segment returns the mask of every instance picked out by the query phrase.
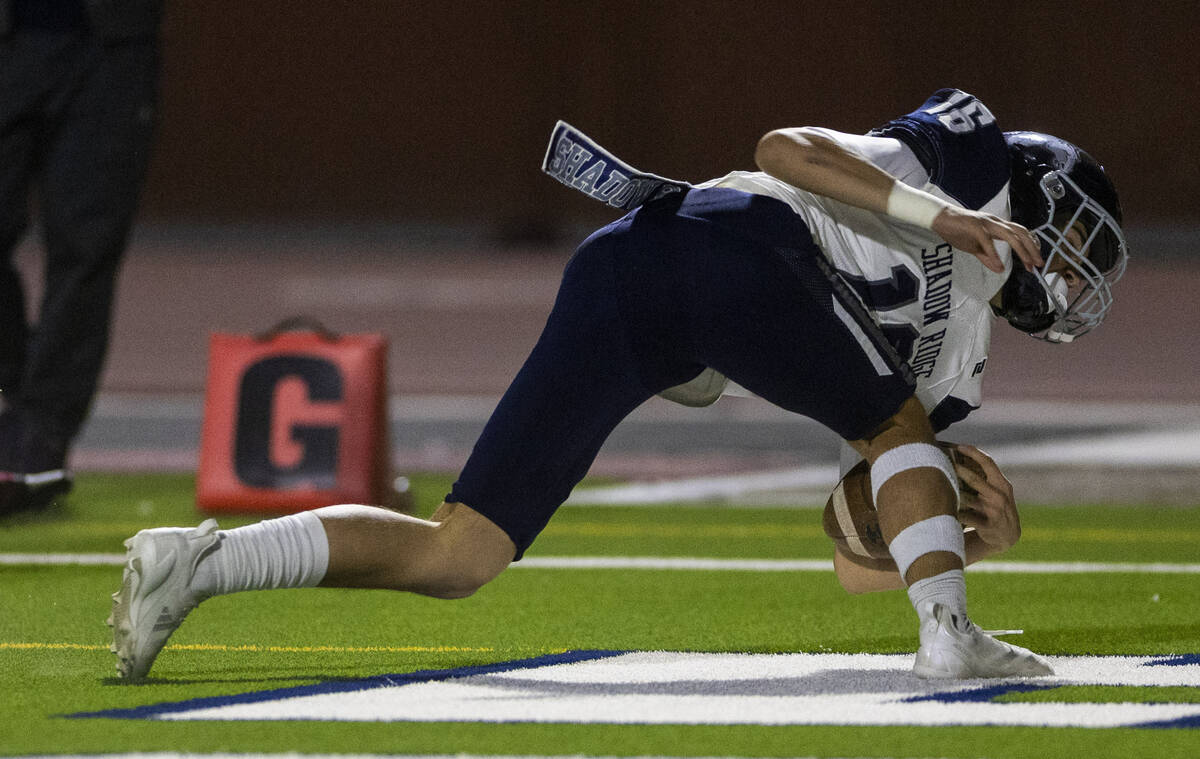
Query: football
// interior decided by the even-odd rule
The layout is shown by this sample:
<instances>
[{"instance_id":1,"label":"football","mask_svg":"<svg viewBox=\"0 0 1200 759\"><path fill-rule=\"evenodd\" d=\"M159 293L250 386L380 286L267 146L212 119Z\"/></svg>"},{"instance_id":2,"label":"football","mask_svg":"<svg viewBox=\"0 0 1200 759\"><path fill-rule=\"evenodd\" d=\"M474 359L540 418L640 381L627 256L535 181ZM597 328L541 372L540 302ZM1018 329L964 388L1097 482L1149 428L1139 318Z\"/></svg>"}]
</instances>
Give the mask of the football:
<instances>
[{"instance_id":1,"label":"football","mask_svg":"<svg viewBox=\"0 0 1200 759\"><path fill-rule=\"evenodd\" d=\"M864 460L853 467L836 485L825 506L823 516L823 527L825 532L844 553L867 558L888 559L890 555L880 530L878 516L872 498L872 489L868 463ZM979 464L966 456L961 455L953 448L953 444L939 442L939 446L944 450L956 468L961 465L983 477L983 471ZM976 492L959 479L958 486L963 495Z\"/></svg>"}]
</instances>

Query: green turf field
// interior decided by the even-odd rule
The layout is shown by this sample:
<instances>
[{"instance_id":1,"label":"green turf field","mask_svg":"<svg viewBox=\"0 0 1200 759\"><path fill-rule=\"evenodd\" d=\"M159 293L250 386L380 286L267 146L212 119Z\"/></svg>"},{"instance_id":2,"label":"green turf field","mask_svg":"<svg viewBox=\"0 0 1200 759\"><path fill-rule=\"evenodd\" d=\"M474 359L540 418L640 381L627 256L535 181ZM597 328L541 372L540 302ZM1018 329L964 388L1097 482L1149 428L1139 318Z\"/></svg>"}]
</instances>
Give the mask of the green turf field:
<instances>
[{"instance_id":1,"label":"green turf field","mask_svg":"<svg viewBox=\"0 0 1200 759\"><path fill-rule=\"evenodd\" d=\"M163 722L117 719L67 719L66 715L393 673L451 668L585 649L761 652L911 652L915 647L915 618L902 592L850 598L841 591L831 571L756 572L513 568L470 599L448 602L384 592L316 590L251 593L212 599L191 616L160 657L147 683L133 686L116 683L104 620L121 571L117 566L0 565L0 755L174 751L596 755L1020 757L1082 756L1193 757L1200 755L1200 729L1105 729L1004 727L904 727L308 722ZM1047 654L1195 654L1200 652L1200 577L1189 573L997 574L968 572L972 616L984 627L1024 626L1019 643ZM831 551L815 509L683 507L563 509L528 556L629 556L828 559ZM117 553L123 539L144 526L196 523L191 477L171 475L132 476L82 475L67 509L44 517L0 522L0 553ZM1024 506L1025 538L1003 561L1196 563L1200 541L1200 510L1161 507ZM1078 687L1004 696L1028 703L1197 702L1195 687ZM416 477L413 484L423 513L430 512L450 484L444 478Z\"/></svg>"}]
</instances>

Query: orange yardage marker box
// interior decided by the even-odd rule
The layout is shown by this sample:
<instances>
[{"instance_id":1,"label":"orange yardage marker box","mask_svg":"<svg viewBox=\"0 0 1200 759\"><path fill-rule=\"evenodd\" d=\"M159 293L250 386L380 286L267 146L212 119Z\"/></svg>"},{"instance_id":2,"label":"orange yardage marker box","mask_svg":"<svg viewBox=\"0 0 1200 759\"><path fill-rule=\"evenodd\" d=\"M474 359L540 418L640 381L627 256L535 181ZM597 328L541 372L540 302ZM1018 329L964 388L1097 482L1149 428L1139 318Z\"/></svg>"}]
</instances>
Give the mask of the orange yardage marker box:
<instances>
[{"instance_id":1,"label":"orange yardage marker box","mask_svg":"<svg viewBox=\"0 0 1200 759\"><path fill-rule=\"evenodd\" d=\"M334 335L308 322L300 322L301 331L284 331L297 326L287 321L262 336L219 334L211 335L197 490L197 509L206 512L257 512L290 513L338 503L382 503L390 483L386 376L387 346L384 337L374 334Z\"/></svg>"}]
</instances>

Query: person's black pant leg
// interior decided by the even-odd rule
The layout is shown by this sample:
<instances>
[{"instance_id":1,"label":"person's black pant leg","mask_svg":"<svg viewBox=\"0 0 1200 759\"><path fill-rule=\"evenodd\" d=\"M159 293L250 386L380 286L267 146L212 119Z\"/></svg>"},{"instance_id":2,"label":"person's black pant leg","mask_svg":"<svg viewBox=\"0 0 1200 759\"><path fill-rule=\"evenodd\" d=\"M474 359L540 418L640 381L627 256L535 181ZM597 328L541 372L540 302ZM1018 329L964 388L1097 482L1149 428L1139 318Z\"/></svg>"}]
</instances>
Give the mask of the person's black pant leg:
<instances>
[{"instance_id":1,"label":"person's black pant leg","mask_svg":"<svg viewBox=\"0 0 1200 759\"><path fill-rule=\"evenodd\" d=\"M107 348L115 281L148 163L156 100L158 51L155 40L146 39L105 46L95 40L85 45L78 82L57 117L55 138L46 148L41 186L41 204L46 252L45 293L29 348L22 404L57 434L72 439L85 419L100 376Z\"/></svg>"},{"instance_id":2,"label":"person's black pant leg","mask_svg":"<svg viewBox=\"0 0 1200 759\"><path fill-rule=\"evenodd\" d=\"M0 400L11 406L19 396L23 380L29 327L26 312L27 304L21 273L16 267L13 254L28 229L30 194L36 166L37 138L40 128L36 105L51 85L44 73L44 50L40 50L37 41L13 35L0 40Z\"/></svg>"}]
</instances>

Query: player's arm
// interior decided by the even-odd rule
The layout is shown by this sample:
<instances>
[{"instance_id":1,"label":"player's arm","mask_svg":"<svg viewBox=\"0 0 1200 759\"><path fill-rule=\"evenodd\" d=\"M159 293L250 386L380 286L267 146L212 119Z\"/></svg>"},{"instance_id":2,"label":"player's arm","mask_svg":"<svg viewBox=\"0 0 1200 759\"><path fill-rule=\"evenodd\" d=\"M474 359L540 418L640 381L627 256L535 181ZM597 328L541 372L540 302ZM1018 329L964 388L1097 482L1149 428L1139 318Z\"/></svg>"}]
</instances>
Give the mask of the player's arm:
<instances>
[{"instance_id":1,"label":"player's arm","mask_svg":"<svg viewBox=\"0 0 1200 759\"><path fill-rule=\"evenodd\" d=\"M972 254L992 271L1003 272L1004 266L992 240L1006 241L1028 270L1042 264L1039 246L1032 234L1019 224L950 204L931 194L907 185L816 130L803 127L771 131L761 138L755 151L755 162L761 170L793 186L933 231L955 248Z\"/></svg>"},{"instance_id":2,"label":"player's arm","mask_svg":"<svg viewBox=\"0 0 1200 759\"><path fill-rule=\"evenodd\" d=\"M973 529L964 535L967 565L1004 552L1018 541L1021 533L1020 521L1012 486L991 457L971 445L957 445L958 452L979 464L983 471L983 477L962 464L956 465L956 472L965 485L974 490L973 494L964 492L958 518L964 525ZM856 593L901 589L905 587L893 561L886 559L873 559L847 555L835 549L834 565L839 581L847 592Z\"/></svg>"}]
</instances>

